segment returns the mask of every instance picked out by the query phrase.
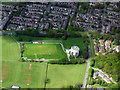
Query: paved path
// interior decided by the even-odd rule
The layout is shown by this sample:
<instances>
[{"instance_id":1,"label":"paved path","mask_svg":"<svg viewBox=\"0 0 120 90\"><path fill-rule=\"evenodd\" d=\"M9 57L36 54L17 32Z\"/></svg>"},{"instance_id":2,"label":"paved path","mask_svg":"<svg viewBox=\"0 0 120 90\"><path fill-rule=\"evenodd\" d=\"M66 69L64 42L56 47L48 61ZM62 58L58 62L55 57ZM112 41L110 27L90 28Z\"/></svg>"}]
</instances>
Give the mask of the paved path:
<instances>
[{"instance_id":1,"label":"paved path","mask_svg":"<svg viewBox=\"0 0 120 90\"><path fill-rule=\"evenodd\" d=\"M89 55L87 67L84 80L83 87L84 89L86 86L88 76L88 72L90 65L91 54L90 49L90 45L88 45L88 51Z\"/></svg>"}]
</instances>

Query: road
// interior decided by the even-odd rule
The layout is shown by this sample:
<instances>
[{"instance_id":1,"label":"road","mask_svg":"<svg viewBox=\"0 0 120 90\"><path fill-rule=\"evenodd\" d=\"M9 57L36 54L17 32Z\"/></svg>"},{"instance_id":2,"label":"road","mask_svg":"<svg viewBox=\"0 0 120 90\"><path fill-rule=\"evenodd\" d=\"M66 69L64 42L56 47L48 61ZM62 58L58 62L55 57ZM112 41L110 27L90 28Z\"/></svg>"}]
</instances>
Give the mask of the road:
<instances>
[{"instance_id":1,"label":"road","mask_svg":"<svg viewBox=\"0 0 120 90\"><path fill-rule=\"evenodd\" d=\"M90 65L91 54L90 49L90 45L88 45L88 51L89 55L87 67L85 75L84 82L82 88L85 88L86 86L88 76L88 72Z\"/></svg>"},{"instance_id":2,"label":"road","mask_svg":"<svg viewBox=\"0 0 120 90\"><path fill-rule=\"evenodd\" d=\"M43 24L43 21L46 16L46 12L48 12L50 10L51 4L50 2L45 12L44 13L43 19L42 19L40 24L39 25L39 33L43 33L41 30L40 26Z\"/></svg>"},{"instance_id":3,"label":"road","mask_svg":"<svg viewBox=\"0 0 120 90\"><path fill-rule=\"evenodd\" d=\"M102 16L102 21L101 26L102 24L101 29L101 34L103 34L104 33L103 28L104 18L105 14L105 10L107 6L106 7L106 2L104 2L104 12Z\"/></svg>"}]
</instances>

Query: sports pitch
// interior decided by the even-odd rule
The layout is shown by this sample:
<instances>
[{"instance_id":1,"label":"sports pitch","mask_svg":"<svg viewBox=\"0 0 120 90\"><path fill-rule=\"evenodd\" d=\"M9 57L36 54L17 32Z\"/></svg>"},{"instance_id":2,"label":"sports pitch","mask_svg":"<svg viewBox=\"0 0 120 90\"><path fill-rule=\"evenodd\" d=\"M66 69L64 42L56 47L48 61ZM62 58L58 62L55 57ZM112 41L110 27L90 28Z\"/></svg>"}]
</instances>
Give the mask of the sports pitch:
<instances>
[{"instance_id":1,"label":"sports pitch","mask_svg":"<svg viewBox=\"0 0 120 90\"><path fill-rule=\"evenodd\" d=\"M39 59L37 58L41 59L43 58L46 59L62 59L67 58L67 57L66 53L62 50L62 48L60 44L36 44L30 43L26 43L25 42L24 47L23 57L27 57L29 59Z\"/></svg>"}]
</instances>

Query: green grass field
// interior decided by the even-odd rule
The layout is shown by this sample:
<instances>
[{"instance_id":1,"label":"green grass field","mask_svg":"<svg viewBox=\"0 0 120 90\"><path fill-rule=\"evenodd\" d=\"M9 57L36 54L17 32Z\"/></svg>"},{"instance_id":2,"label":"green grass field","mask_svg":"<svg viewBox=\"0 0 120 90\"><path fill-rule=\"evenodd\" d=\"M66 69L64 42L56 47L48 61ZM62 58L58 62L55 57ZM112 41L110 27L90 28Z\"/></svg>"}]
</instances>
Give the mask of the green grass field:
<instances>
[{"instance_id":1,"label":"green grass field","mask_svg":"<svg viewBox=\"0 0 120 90\"><path fill-rule=\"evenodd\" d=\"M2 36L2 60L5 61L15 61L19 59L20 57L20 51L19 44L14 41L10 36Z\"/></svg>"},{"instance_id":2,"label":"green grass field","mask_svg":"<svg viewBox=\"0 0 120 90\"><path fill-rule=\"evenodd\" d=\"M74 84L79 83L83 84L85 73L87 64L85 63L86 64L76 65L49 65L48 68L48 72L47 77L49 80L49 81L46 86L48 88L59 88L66 87L70 85L76 85Z\"/></svg>"},{"instance_id":3,"label":"green grass field","mask_svg":"<svg viewBox=\"0 0 120 90\"><path fill-rule=\"evenodd\" d=\"M20 57L20 51L19 44L14 41L10 36L3 36L2 41L2 82L2 87L10 88L11 85L17 85L21 87L22 88L44 88L46 73L46 66L47 66L46 62L38 63L40 62L22 62L17 59ZM86 65L88 64L84 63L86 64L74 65L56 65L48 64L48 68L47 77L50 81L46 84L46 88L57 88L66 87L70 85L74 85L77 83L81 83L82 85L84 78L86 69ZM44 44L41 50L45 50L46 48L47 47L50 51L49 52L51 51L50 49L52 49L52 51L51 53L54 54L60 49L61 51L57 54L56 55L55 58L59 58L58 57L57 55L61 55L59 56L63 57L61 53L63 52L61 46L54 44L56 45L52 45L52 47L48 45L46 46ZM43 53L48 53L48 51L43 51L45 52ZM33 47L31 48L34 48L34 45L32 45ZM56 51L55 48L57 48L57 49ZM29 46L30 45L26 44L27 45ZM79 39L78 40L79 42ZM71 42L72 44L72 41ZM67 43L66 44L67 46ZM30 49L29 50L30 52ZM33 49L32 50L33 52Z\"/></svg>"},{"instance_id":4,"label":"green grass field","mask_svg":"<svg viewBox=\"0 0 120 90\"><path fill-rule=\"evenodd\" d=\"M27 57L29 59L34 59L39 58L42 59L40 58L49 59L60 59L67 58L67 57L66 53L62 50L62 48L60 44L37 44L27 43L25 44L24 45L24 50L23 57Z\"/></svg>"},{"instance_id":5,"label":"green grass field","mask_svg":"<svg viewBox=\"0 0 120 90\"><path fill-rule=\"evenodd\" d=\"M86 38L81 37L77 38L67 38L67 40L62 40L60 38L58 39L54 38L42 37L34 37L22 35L16 36L15 34L14 36L19 42L19 40L26 41L35 40L39 40L46 41L46 39L48 43L48 40L52 40L56 42L58 41L60 41L61 43L61 40L63 44L65 48L70 49L71 47L72 46L77 45L80 49L80 57L83 57L84 51L87 51L87 44L89 43L84 43L84 40L88 39ZM57 41L56 41L56 40L57 40Z\"/></svg>"},{"instance_id":6,"label":"green grass field","mask_svg":"<svg viewBox=\"0 0 120 90\"><path fill-rule=\"evenodd\" d=\"M3 36L2 39L2 82L3 80L2 85L2 87L5 87L10 88L11 85L18 85L22 87L23 88L43 88L44 86L45 75L46 67L46 63L36 63L22 62L18 61L19 55L20 57L20 52L19 45L9 36ZM29 65L32 64L32 66ZM27 85L28 84L30 85Z\"/></svg>"},{"instance_id":7,"label":"green grass field","mask_svg":"<svg viewBox=\"0 0 120 90\"><path fill-rule=\"evenodd\" d=\"M21 62L12 62L14 61L8 62L4 61L2 65L3 69L2 70L2 81L3 79L2 87L10 88L11 85L17 85L21 87L22 88L43 88L44 86L45 76L46 72L45 74L46 68L46 63L43 64L42 62L42 64L38 63Z\"/></svg>"}]
</instances>

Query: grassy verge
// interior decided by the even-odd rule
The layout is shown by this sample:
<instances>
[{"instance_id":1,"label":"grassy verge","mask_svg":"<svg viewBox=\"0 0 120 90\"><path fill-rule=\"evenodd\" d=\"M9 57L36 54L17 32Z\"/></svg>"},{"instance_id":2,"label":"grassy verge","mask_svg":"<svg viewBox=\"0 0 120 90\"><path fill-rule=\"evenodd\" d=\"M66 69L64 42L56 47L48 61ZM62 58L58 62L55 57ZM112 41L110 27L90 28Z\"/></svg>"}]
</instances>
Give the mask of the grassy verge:
<instances>
[{"instance_id":1,"label":"grassy verge","mask_svg":"<svg viewBox=\"0 0 120 90\"><path fill-rule=\"evenodd\" d=\"M91 56L91 57L95 57L95 52L94 43L92 39L91 40L91 36L89 36L90 44Z\"/></svg>"}]
</instances>

